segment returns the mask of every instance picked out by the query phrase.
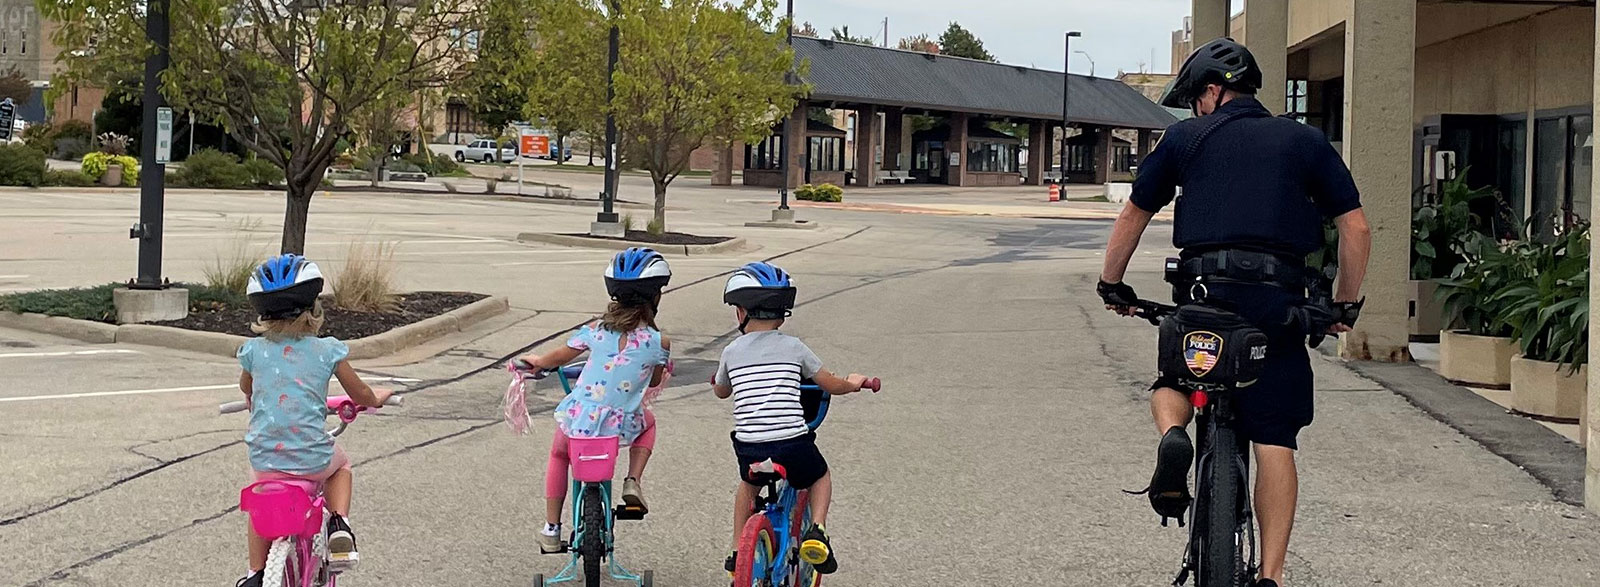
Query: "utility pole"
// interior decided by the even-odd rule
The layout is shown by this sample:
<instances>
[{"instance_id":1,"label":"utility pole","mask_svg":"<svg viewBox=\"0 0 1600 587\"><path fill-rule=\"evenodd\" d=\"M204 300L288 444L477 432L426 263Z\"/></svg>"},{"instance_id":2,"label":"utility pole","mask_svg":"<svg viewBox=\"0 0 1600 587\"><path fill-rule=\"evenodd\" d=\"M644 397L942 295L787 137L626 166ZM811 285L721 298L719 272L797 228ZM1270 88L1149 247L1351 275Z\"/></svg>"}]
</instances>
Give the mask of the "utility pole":
<instances>
[{"instance_id":1,"label":"utility pole","mask_svg":"<svg viewBox=\"0 0 1600 587\"><path fill-rule=\"evenodd\" d=\"M146 57L143 84L143 115L140 145L141 167L139 179L141 195L139 220L130 231L130 238L139 239L138 268L137 277L129 284L132 289L163 289L162 266L163 213L164 207L164 165L157 163L157 110L166 105L160 90L160 77L169 65L169 0L150 0L146 18L146 39L156 49Z\"/></svg>"},{"instance_id":2,"label":"utility pole","mask_svg":"<svg viewBox=\"0 0 1600 587\"><path fill-rule=\"evenodd\" d=\"M1072 54L1070 46L1071 40L1076 37L1081 37L1082 33L1078 31L1070 31L1065 34L1065 59L1063 75L1062 127L1059 159L1061 168L1059 183L1066 185L1069 169L1067 139L1067 127L1070 122L1069 106L1070 102L1070 58Z\"/></svg>"},{"instance_id":3,"label":"utility pole","mask_svg":"<svg viewBox=\"0 0 1600 587\"><path fill-rule=\"evenodd\" d=\"M618 167L617 128L613 106L615 95L614 78L619 56L619 45L620 35L617 19L620 14L620 0L611 0L610 5L611 24L609 33L606 90L606 102L607 108L605 136L606 142L604 153L604 190L602 194L602 211L597 214L596 220L591 226L591 234L602 236L625 237L626 228L621 226L618 215L614 212L614 202L616 197L618 180Z\"/></svg>"},{"instance_id":4,"label":"utility pole","mask_svg":"<svg viewBox=\"0 0 1600 587\"><path fill-rule=\"evenodd\" d=\"M793 111L785 121L783 128L781 153L782 159L783 177L779 192L780 198L780 205L773 215L773 221L779 221L780 217L785 215L792 220L792 215L788 202L793 158L790 154L792 133L796 125L806 124L805 118L796 121ZM786 44L792 52L793 46L793 23L794 19L793 0L787 0L786 21L788 29L786 33ZM792 83L793 68L791 64L791 69L785 73L786 81Z\"/></svg>"},{"instance_id":5,"label":"utility pole","mask_svg":"<svg viewBox=\"0 0 1600 587\"><path fill-rule=\"evenodd\" d=\"M1079 50L1074 53L1084 55L1086 59L1090 62L1091 68L1090 73L1090 77L1095 77L1095 63L1090 54L1084 51Z\"/></svg>"}]
</instances>

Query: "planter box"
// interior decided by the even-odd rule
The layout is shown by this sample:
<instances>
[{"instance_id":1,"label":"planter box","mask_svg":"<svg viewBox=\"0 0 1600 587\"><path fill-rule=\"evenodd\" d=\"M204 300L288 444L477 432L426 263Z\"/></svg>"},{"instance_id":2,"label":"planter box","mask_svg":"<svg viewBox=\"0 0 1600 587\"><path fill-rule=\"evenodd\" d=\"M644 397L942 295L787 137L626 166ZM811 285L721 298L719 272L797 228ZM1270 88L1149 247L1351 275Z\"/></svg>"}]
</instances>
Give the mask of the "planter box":
<instances>
[{"instance_id":1,"label":"planter box","mask_svg":"<svg viewBox=\"0 0 1600 587\"><path fill-rule=\"evenodd\" d=\"M1126 202L1131 196L1133 183L1114 182L1105 184L1105 196L1109 202L1118 204Z\"/></svg>"},{"instance_id":2,"label":"planter box","mask_svg":"<svg viewBox=\"0 0 1600 587\"><path fill-rule=\"evenodd\" d=\"M1517 349L1512 339L1508 338L1475 336L1458 331L1441 331L1440 336L1440 374L1449 381L1476 387L1499 389L1508 389L1511 382L1511 360L1516 355Z\"/></svg>"},{"instance_id":3,"label":"planter box","mask_svg":"<svg viewBox=\"0 0 1600 587\"><path fill-rule=\"evenodd\" d=\"M1511 407L1517 412L1544 419L1572 423L1580 421L1585 413L1587 394L1587 367L1580 368L1576 373L1569 373L1567 369L1557 364L1529 359L1519 355L1512 360Z\"/></svg>"},{"instance_id":4,"label":"planter box","mask_svg":"<svg viewBox=\"0 0 1600 587\"><path fill-rule=\"evenodd\" d=\"M1443 319L1443 304L1436 299L1437 283L1431 280L1411 280L1411 300L1409 316L1410 338L1411 342L1438 342L1440 332L1446 328Z\"/></svg>"},{"instance_id":5,"label":"planter box","mask_svg":"<svg viewBox=\"0 0 1600 587\"><path fill-rule=\"evenodd\" d=\"M122 184L123 169L121 165L116 163L110 163L101 178L101 184L107 186L116 187Z\"/></svg>"}]
</instances>

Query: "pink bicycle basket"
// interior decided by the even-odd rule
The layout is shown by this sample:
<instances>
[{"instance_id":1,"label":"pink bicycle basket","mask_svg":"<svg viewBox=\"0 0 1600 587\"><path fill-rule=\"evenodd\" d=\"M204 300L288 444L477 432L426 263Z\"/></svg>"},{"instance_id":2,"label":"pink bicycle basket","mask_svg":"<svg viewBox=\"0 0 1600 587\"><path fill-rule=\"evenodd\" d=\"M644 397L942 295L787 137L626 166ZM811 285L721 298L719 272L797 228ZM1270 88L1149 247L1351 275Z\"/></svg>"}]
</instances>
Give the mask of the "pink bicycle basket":
<instances>
[{"instance_id":1,"label":"pink bicycle basket","mask_svg":"<svg viewBox=\"0 0 1600 587\"><path fill-rule=\"evenodd\" d=\"M248 514L252 526L258 535L269 540L292 536L314 536L321 531L323 520L323 498L314 496L317 492L316 484L309 482L278 480L266 480L253 483L240 491L240 509Z\"/></svg>"},{"instance_id":2,"label":"pink bicycle basket","mask_svg":"<svg viewBox=\"0 0 1600 587\"><path fill-rule=\"evenodd\" d=\"M572 475L579 482L592 483L610 481L614 473L619 447L619 438L615 436L588 438L569 438L569 453Z\"/></svg>"}]
</instances>

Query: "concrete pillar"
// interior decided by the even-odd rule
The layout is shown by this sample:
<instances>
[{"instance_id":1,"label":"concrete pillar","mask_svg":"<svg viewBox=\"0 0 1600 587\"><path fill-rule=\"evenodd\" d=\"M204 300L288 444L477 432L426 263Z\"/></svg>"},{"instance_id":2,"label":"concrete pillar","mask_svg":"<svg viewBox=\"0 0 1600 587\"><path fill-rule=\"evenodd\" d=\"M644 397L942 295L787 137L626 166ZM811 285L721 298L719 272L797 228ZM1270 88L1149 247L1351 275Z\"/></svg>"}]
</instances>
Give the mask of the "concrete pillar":
<instances>
[{"instance_id":1,"label":"concrete pillar","mask_svg":"<svg viewBox=\"0 0 1600 587\"><path fill-rule=\"evenodd\" d=\"M1352 0L1351 15L1345 27L1345 75L1344 155L1360 192L1373 232L1372 256L1362 292L1368 300L1356 330L1342 337L1340 353L1347 358L1384 361L1408 361L1409 260L1412 216L1411 200L1412 142L1416 3L1387 0Z\"/></svg>"},{"instance_id":2,"label":"concrete pillar","mask_svg":"<svg viewBox=\"0 0 1600 587\"><path fill-rule=\"evenodd\" d=\"M1029 124L1028 157L1027 170L1025 185L1043 185L1043 171L1052 163L1049 154L1049 130L1053 124L1043 121L1036 120Z\"/></svg>"},{"instance_id":3,"label":"concrete pillar","mask_svg":"<svg viewBox=\"0 0 1600 587\"><path fill-rule=\"evenodd\" d=\"M1093 184L1103 185L1109 182L1110 176L1113 169L1112 159L1114 152L1112 145L1113 136L1111 127L1095 127L1094 132L1093 161L1094 166L1093 175Z\"/></svg>"},{"instance_id":4,"label":"concrete pillar","mask_svg":"<svg viewBox=\"0 0 1600 587\"><path fill-rule=\"evenodd\" d=\"M909 144L908 140L903 141L902 132L904 125L904 110L892 108L885 111L883 169L902 170L908 167L901 162L901 154Z\"/></svg>"},{"instance_id":5,"label":"concrete pillar","mask_svg":"<svg viewBox=\"0 0 1600 587\"><path fill-rule=\"evenodd\" d=\"M855 127L855 141L856 151L855 176L856 186L866 188L876 186L880 167L876 161L876 151L878 126L877 107L869 105L863 107L857 111Z\"/></svg>"},{"instance_id":6,"label":"concrete pillar","mask_svg":"<svg viewBox=\"0 0 1600 587\"><path fill-rule=\"evenodd\" d=\"M1600 363L1594 363L1600 356L1600 345L1590 345L1589 350L1589 359L1586 412L1580 422L1582 429L1580 438L1584 439L1586 447L1585 484L1585 504L1591 511L1600 511L1600 442L1589 441L1599 438L1600 430ZM1596 287L1600 274L1594 270L1600 266L1600 259L1594 254L1598 244L1591 242L1591 281L1589 291L1591 307L1600 299L1600 287ZM1591 218L1598 218L1592 214L1600 209L1600 197L1594 196L1600 193L1600 182L1591 182ZM1596 95L1600 95L1600 60L1596 60L1592 83ZM1589 324L1590 340L1600 340L1594 337L1600 333L1600 321L1590 319ZM1600 57L1600 12L1596 14L1596 55ZM1600 162L1600 149L1595 149L1593 156L1595 162Z\"/></svg>"},{"instance_id":7,"label":"concrete pillar","mask_svg":"<svg viewBox=\"0 0 1600 587\"><path fill-rule=\"evenodd\" d=\"M791 170L788 174L788 188L792 190L804 184L808 164L807 155L807 142L806 132L808 125L808 118L809 102L805 100L800 100L784 124L793 125L788 134L788 143L785 147L784 165Z\"/></svg>"},{"instance_id":8,"label":"concrete pillar","mask_svg":"<svg viewBox=\"0 0 1600 587\"><path fill-rule=\"evenodd\" d=\"M735 165L735 154L734 141L730 141L725 144L716 147L716 165L712 177L711 184L715 186L731 186L733 169Z\"/></svg>"},{"instance_id":9,"label":"concrete pillar","mask_svg":"<svg viewBox=\"0 0 1600 587\"><path fill-rule=\"evenodd\" d=\"M1137 131L1137 144L1135 145L1136 155L1136 165L1141 165L1150 152L1154 148L1153 137L1153 130L1141 129Z\"/></svg>"},{"instance_id":10,"label":"concrete pillar","mask_svg":"<svg viewBox=\"0 0 1600 587\"><path fill-rule=\"evenodd\" d=\"M1288 17L1287 0L1245 0L1246 20L1244 24L1246 43L1263 71L1263 87L1258 93L1259 101L1274 114L1283 114L1286 110L1286 100L1288 37Z\"/></svg>"},{"instance_id":11,"label":"concrete pillar","mask_svg":"<svg viewBox=\"0 0 1600 587\"><path fill-rule=\"evenodd\" d=\"M948 120L951 128L949 139L946 144L947 151L946 159L948 184L954 186L967 186L970 174L966 173L967 159L967 143L969 135L969 115L965 113L953 113Z\"/></svg>"},{"instance_id":12,"label":"concrete pillar","mask_svg":"<svg viewBox=\"0 0 1600 587\"><path fill-rule=\"evenodd\" d=\"M1230 23L1230 11L1229 0L1191 0L1193 28L1193 46L1191 50L1217 38L1228 36Z\"/></svg>"}]
</instances>

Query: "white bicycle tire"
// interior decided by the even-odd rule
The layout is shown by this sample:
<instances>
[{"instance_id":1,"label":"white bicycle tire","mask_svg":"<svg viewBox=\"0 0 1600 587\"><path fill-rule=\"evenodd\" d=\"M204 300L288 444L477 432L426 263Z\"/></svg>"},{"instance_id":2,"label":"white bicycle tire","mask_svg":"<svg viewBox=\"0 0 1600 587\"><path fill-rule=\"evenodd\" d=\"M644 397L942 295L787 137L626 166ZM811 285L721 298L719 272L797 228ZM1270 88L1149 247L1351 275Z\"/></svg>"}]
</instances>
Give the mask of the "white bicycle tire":
<instances>
[{"instance_id":1,"label":"white bicycle tire","mask_svg":"<svg viewBox=\"0 0 1600 587\"><path fill-rule=\"evenodd\" d=\"M293 554L294 548L293 540L289 538L279 538L272 543L268 554L263 577L263 587L285 587L283 583L288 559Z\"/></svg>"}]
</instances>

